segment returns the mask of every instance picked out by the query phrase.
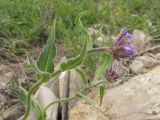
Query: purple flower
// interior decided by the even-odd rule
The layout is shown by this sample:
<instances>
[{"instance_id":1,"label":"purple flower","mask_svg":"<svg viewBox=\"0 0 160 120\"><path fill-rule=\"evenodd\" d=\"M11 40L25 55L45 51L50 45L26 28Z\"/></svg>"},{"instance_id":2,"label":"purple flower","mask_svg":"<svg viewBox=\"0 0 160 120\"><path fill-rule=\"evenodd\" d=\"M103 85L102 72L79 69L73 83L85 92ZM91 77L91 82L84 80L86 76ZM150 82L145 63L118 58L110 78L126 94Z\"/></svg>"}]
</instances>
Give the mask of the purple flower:
<instances>
[{"instance_id":1,"label":"purple flower","mask_svg":"<svg viewBox=\"0 0 160 120\"><path fill-rule=\"evenodd\" d=\"M116 71L116 70L112 64L110 68L109 66L109 69L106 71L108 80L110 81L108 82L116 82L119 77L119 76Z\"/></svg>"},{"instance_id":2,"label":"purple flower","mask_svg":"<svg viewBox=\"0 0 160 120\"><path fill-rule=\"evenodd\" d=\"M135 49L131 46L132 39L132 35L128 33L128 29L125 28L125 30L124 28L118 36L115 42L111 47L110 50L113 54L116 59L120 60L120 58L124 58L132 56L137 56ZM125 38L127 38L127 42L126 40Z\"/></svg>"},{"instance_id":3,"label":"purple flower","mask_svg":"<svg viewBox=\"0 0 160 120\"><path fill-rule=\"evenodd\" d=\"M132 41L133 39L132 35L128 33L125 35L129 41Z\"/></svg>"},{"instance_id":4,"label":"purple flower","mask_svg":"<svg viewBox=\"0 0 160 120\"><path fill-rule=\"evenodd\" d=\"M125 28L121 30L121 32L116 39L114 45L117 46L118 46L124 43L124 37L127 37L128 33L128 29L126 28Z\"/></svg>"}]
</instances>

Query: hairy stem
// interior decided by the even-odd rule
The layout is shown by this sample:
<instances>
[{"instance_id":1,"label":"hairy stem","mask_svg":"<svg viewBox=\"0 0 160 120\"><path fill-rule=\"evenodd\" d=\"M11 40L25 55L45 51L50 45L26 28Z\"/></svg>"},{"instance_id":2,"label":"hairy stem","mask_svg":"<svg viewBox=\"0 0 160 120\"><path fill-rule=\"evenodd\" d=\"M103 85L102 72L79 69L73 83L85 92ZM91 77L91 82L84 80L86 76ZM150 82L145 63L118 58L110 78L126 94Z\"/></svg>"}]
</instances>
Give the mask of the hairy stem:
<instances>
[{"instance_id":1,"label":"hairy stem","mask_svg":"<svg viewBox=\"0 0 160 120\"><path fill-rule=\"evenodd\" d=\"M28 93L27 100L27 108L24 116L22 120L27 120L27 118L30 112L31 104L31 100L32 94L36 88L38 88L43 82L44 81L40 81L40 80L36 82L30 89Z\"/></svg>"},{"instance_id":2,"label":"hairy stem","mask_svg":"<svg viewBox=\"0 0 160 120\"><path fill-rule=\"evenodd\" d=\"M98 48L94 48L89 51L88 50L88 54L95 52L110 52L109 47L102 47Z\"/></svg>"},{"instance_id":3,"label":"hairy stem","mask_svg":"<svg viewBox=\"0 0 160 120\"><path fill-rule=\"evenodd\" d=\"M30 89L28 93L27 100L27 108L24 116L22 120L27 120L27 118L30 112L31 106L31 100L32 94L36 88L37 88L45 81L40 80L36 82ZM54 104L63 102L67 102L71 100L76 98L77 96L77 94L76 94L73 96L68 98L62 99L57 100L52 102L48 105L47 106L45 109L46 110ZM88 54L94 52L111 52L108 50L110 49L106 47L103 47L99 48L95 48L89 51L88 50ZM93 87L97 86L97 85L106 82L104 81L97 81L99 82L95 83L92 85L86 87L81 90L80 93L82 93ZM57 70L50 75L50 78L54 77L58 74L61 73L61 70L59 69Z\"/></svg>"},{"instance_id":4,"label":"hairy stem","mask_svg":"<svg viewBox=\"0 0 160 120\"><path fill-rule=\"evenodd\" d=\"M57 74L61 73L61 70L59 69L57 70L51 74L50 78L52 78L56 76Z\"/></svg>"},{"instance_id":5,"label":"hairy stem","mask_svg":"<svg viewBox=\"0 0 160 120\"><path fill-rule=\"evenodd\" d=\"M46 106L45 111L50 107L55 104L58 103L67 102L78 97L76 96L79 94L76 94L72 96L71 97L57 100L52 102ZM108 82L103 80L101 81L95 82L95 83L82 89L79 93L83 93L92 88L100 84Z\"/></svg>"},{"instance_id":6,"label":"hairy stem","mask_svg":"<svg viewBox=\"0 0 160 120\"><path fill-rule=\"evenodd\" d=\"M26 111L22 120L27 120L27 118L29 115L31 107L31 100L32 94L36 88L37 89L44 81L40 80L38 80L30 89L28 93L27 100L27 107ZM62 71L60 70L58 70L54 72L51 74L51 77L54 77Z\"/></svg>"},{"instance_id":7,"label":"hairy stem","mask_svg":"<svg viewBox=\"0 0 160 120\"><path fill-rule=\"evenodd\" d=\"M71 97L62 99L56 100L52 102L46 106L45 111L50 107L55 104L58 103L62 103L63 102L64 103L69 101L75 98L75 96L73 96Z\"/></svg>"}]
</instances>

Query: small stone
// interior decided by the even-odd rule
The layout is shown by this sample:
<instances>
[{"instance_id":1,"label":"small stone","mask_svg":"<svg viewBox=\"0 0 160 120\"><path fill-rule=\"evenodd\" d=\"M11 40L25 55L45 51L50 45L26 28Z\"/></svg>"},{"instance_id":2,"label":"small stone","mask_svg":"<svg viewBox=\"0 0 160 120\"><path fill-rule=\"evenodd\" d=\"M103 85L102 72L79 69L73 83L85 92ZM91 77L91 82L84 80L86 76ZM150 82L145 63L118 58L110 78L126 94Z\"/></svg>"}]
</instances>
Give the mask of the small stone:
<instances>
[{"instance_id":1,"label":"small stone","mask_svg":"<svg viewBox=\"0 0 160 120\"><path fill-rule=\"evenodd\" d=\"M138 52L139 52L144 49L145 46L143 46L147 43L149 43L149 42L152 38L152 37L148 35L144 32L141 30L135 29L133 32L133 42L134 46Z\"/></svg>"},{"instance_id":2,"label":"small stone","mask_svg":"<svg viewBox=\"0 0 160 120\"><path fill-rule=\"evenodd\" d=\"M153 57L150 57L152 56L145 54L147 55L137 57L133 60L130 66L131 71L136 74L144 73L148 71L152 68L159 64L160 64L160 61L157 59Z\"/></svg>"}]
</instances>

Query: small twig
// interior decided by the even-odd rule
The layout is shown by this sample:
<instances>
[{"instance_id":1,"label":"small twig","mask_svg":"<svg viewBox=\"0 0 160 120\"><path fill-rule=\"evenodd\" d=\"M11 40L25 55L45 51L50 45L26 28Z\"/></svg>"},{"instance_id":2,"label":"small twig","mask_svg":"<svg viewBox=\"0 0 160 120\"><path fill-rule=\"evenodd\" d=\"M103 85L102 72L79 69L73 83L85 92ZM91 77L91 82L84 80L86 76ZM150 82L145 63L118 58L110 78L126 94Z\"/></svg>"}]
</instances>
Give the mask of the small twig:
<instances>
[{"instance_id":1,"label":"small twig","mask_svg":"<svg viewBox=\"0 0 160 120\"><path fill-rule=\"evenodd\" d=\"M150 52L155 50L160 49L160 46L154 46L156 47L152 47L139 53L141 55L146 54L144 53Z\"/></svg>"}]
</instances>

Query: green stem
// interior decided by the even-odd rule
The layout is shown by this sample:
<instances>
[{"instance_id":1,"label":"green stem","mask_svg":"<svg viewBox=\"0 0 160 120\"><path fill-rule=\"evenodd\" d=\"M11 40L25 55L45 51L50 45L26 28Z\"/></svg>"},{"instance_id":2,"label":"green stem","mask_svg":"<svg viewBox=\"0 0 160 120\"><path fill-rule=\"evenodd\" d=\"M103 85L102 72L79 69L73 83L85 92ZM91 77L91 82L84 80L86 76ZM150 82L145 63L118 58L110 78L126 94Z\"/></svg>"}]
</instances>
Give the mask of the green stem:
<instances>
[{"instance_id":1,"label":"green stem","mask_svg":"<svg viewBox=\"0 0 160 120\"><path fill-rule=\"evenodd\" d=\"M76 98L77 96L77 94L76 94L71 97L57 100L52 102L46 106L45 111L50 107L55 104L58 103L67 102L71 100ZM100 81L99 81L87 87L82 89L79 93L83 93L89 89L91 89L91 88L103 83L106 83L108 81L102 81L104 80Z\"/></svg>"},{"instance_id":2,"label":"green stem","mask_svg":"<svg viewBox=\"0 0 160 120\"><path fill-rule=\"evenodd\" d=\"M77 96L73 96L71 97L57 100L52 102L46 106L45 111L48 111L46 110L54 104L58 103L62 103L63 102L64 103L69 101L75 98Z\"/></svg>"},{"instance_id":3,"label":"green stem","mask_svg":"<svg viewBox=\"0 0 160 120\"><path fill-rule=\"evenodd\" d=\"M30 89L28 93L27 100L27 109L24 116L22 120L27 120L27 118L30 112L31 104L31 98L32 94L36 88L37 88L45 81L39 80L30 88ZM56 71L51 74L51 78L54 77L62 71L60 70L58 70Z\"/></svg>"},{"instance_id":4,"label":"green stem","mask_svg":"<svg viewBox=\"0 0 160 120\"><path fill-rule=\"evenodd\" d=\"M27 120L27 118L30 112L31 104L31 100L32 94L36 88L37 88L44 82L40 80L36 82L30 89L28 93L27 100L27 109L24 116L22 120Z\"/></svg>"},{"instance_id":5,"label":"green stem","mask_svg":"<svg viewBox=\"0 0 160 120\"><path fill-rule=\"evenodd\" d=\"M111 52L109 47L102 47L98 48L94 48L89 51L88 50L88 54L95 52Z\"/></svg>"},{"instance_id":6,"label":"green stem","mask_svg":"<svg viewBox=\"0 0 160 120\"><path fill-rule=\"evenodd\" d=\"M50 76L50 78L52 78L56 76L57 74L61 73L61 70L59 68L57 71L53 72Z\"/></svg>"},{"instance_id":7,"label":"green stem","mask_svg":"<svg viewBox=\"0 0 160 120\"><path fill-rule=\"evenodd\" d=\"M31 104L31 98L32 94L36 88L38 88L43 82L44 81L40 80L36 82L30 89L28 93L27 100L27 109L24 116L22 120L27 120L27 118L30 112ZM77 97L75 94L74 96L67 98L54 101L48 105L47 106L45 109L46 110L51 106L54 104L63 102L67 102L71 100L76 98ZM109 48L103 47L101 48L95 48L89 51L88 53L97 52L107 52L105 51L109 52ZM103 82L100 82L96 83L81 90L80 93L82 93L95 86L102 83ZM50 78L54 77L58 74L62 72L61 71L59 68L57 71L53 72L50 76Z\"/></svg>"}]
</instances>

